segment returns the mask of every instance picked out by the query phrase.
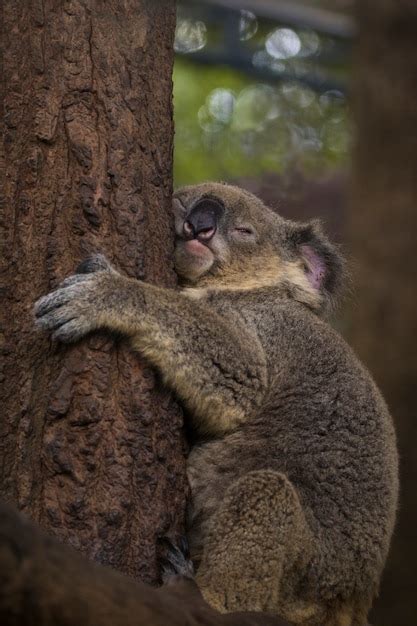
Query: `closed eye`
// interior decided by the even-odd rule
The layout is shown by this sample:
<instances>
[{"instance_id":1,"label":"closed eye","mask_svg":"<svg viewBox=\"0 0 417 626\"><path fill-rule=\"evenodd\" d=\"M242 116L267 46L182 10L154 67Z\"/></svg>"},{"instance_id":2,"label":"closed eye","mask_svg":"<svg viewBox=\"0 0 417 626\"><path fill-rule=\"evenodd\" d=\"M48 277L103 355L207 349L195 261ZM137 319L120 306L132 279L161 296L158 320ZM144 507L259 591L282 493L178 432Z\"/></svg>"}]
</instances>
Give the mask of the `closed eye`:
<instances>
[{"instance_id":1,"label":"closed eye","mask_svg":"<svg viewBox=\"0 0 417 626\"><path fill-rule=\"evenodd\" d=\"M253 235L255 234L253 230L251 228L245 227L237 227L233 230L236 232L243 234L249 235Z\"/></svg>"}]
</instances>

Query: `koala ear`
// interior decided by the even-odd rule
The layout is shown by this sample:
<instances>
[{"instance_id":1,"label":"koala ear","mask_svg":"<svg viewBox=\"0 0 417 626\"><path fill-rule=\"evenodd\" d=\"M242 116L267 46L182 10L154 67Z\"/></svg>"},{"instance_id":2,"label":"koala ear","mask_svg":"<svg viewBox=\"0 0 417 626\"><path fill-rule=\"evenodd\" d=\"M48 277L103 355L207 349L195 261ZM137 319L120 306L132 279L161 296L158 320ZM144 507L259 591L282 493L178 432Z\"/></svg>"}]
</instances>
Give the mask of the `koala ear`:
<instances>
[{"instance_id":1,"label":"koala ear","mask_svg":"<svg viewBox=\"0 0 417 626\"><path fill-rule=\"evenodd\" d=\"M291 236L292 243L295 248L296 255L302 260L305 274L309 286L319 297L320 307L325 308L333 304L344 285L345 271L345 263L336 246L329 241L324 233L320 222L316 220L305 224L297 225Z\"/></svg>"}]
</instances>

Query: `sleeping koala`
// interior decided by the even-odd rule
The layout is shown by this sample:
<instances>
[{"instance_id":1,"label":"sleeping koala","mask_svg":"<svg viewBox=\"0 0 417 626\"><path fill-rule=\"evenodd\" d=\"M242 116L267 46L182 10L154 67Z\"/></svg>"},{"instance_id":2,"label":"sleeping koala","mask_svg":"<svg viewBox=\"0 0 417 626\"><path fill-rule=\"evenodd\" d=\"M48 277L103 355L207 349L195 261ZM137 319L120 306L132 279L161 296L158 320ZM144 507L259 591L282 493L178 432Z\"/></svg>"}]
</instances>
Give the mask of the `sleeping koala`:
<instances>
[{"instance_id":1,"label":"sleeping koala","mask_svg":"<svg viewBox=\"0 0 417 626\"><path fill-rule=\"evenodd\" d=\"M276 613L294 623L315 626L363 626L378 587L394 524L398 488L395 434L388 410L373 380L340 336L322 318L343 283L343 264L335 247L329 243L316 223L300 224L279 217L254 196L235 187L212 182L180 189L173 198L176 233L175 263L181 286L178 290L165 289L124 277L100 255L87 262L79 273L66 279L58 289L36 302L37 326L50 332L55 340L74 342L92 330L103 328L123 334L140 354L159 370L167 386L173 390L185 408L197 437L187 461L192 498L188 515L188 537L197 571L196 579L206 600L221 611L260 610Z\"/></svg>"}]
</instances>

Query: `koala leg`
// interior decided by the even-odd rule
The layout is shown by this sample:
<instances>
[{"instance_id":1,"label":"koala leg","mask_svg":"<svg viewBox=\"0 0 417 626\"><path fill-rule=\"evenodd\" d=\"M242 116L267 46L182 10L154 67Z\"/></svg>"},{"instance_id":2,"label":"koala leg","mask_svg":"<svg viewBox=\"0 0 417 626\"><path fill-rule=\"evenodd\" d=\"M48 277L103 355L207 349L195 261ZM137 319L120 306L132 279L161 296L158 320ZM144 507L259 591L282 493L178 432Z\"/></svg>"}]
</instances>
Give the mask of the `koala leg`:
<instances>
[{"instance_id":1,"label":"koala leg","mask_svg":"<svg viewBox=\"0 0 417 626\"><path fill-rule=\"evenodd\" d=\"M208 534L204 541L204 550L201 564L197 573L196 580L206 600L213 606L223 612L241 610L274 612L295 622L307 621L315 613L317 606L295 600L292 596L313 551L313 541L297 493L285 475L271 470L252 471L242 477L228 489L220 506L211 519Z\"/></svg>"}]
</instances>

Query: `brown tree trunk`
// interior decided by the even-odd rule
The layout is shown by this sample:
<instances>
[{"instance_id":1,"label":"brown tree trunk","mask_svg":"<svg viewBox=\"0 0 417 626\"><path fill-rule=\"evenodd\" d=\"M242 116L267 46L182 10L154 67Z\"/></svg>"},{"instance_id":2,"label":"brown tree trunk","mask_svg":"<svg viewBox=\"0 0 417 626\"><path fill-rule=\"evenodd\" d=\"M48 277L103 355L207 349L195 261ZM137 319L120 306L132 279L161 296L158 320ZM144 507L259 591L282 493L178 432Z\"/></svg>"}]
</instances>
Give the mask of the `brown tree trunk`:
<instances>
[{"instance_id":1,"label":"brown tree trunk","mask_svg":"<svg viewBox=\"0 0 417 626\"><path fill-rule=\"evenodd\" d=\"M34 332L32 307L35 300L53 288L93 251L102 251L126 274L168 286L176 283L171 262L171 213L172 118L171 85L175 7L173 1L28 0L19 2L3 1L4 128L5 170L2 222L5 232L2 302L4 316L3 371L0 430L1 494L51 533L95 559L148 582L157 580L155 545L157 536L182 530L186 485L184 468L181 412L153 375L125 345L101 334L70 348L52 345L45 335Z\"/></svg>"},{"instance_id":2,"label":"brown tree trunk","mask_svg":"<svg viewBox=\"0 0 417 626\"><path fill-rule=\"evenodd\" d=\"M360 28L360 37L356 52L356 79L354 105L357 125L357 144L354 167L354 190L350 221L351 251L356 263L355 288L356 297L352 313L351 343L373 372L390 406L397 428L401 460L401 494L400 513L390 558L380 596L371 621L381 626L409 626L416 621L417 609L415 587L417 576L417 501L416 497L417 469L416 443L417 439L416 396L417 366L416 347L417 325L416 292L417 263L416 258L417 204L417 3L413 0L357 0L357 10Z\"/></svg>"}]
</instances>

